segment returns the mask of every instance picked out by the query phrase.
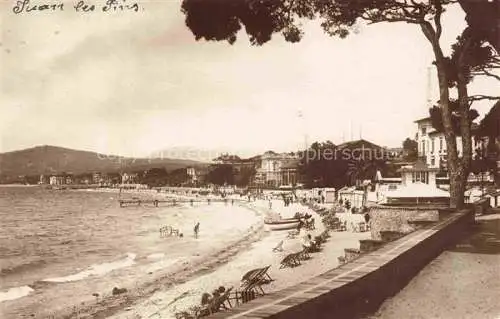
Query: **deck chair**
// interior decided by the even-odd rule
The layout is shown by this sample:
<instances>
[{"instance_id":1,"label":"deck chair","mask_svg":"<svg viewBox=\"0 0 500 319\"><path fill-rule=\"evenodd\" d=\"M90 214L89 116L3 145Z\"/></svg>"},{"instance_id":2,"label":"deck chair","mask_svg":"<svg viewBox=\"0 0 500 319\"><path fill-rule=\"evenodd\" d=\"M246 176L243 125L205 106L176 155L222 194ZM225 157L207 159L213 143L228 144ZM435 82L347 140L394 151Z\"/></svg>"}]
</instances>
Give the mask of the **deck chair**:
<instances>
[{"instance_id":1,"label":"deck chair","mask_svg":"<svg viewBox=\"0 0 500 319\"><path fill-rule=\"evenodd\" d=\"M274 252L282 252L284 250L283 247L284 241L282 240L271 250Z\"/></svg>"},{"instance_id":2,"label":"deck chair","mask_svg":"<svg viewBox=\"0 0 500 319\"><path fill-rule=\"evenodd\" d=\"M261 268L261 270L254 276L262 283L267 283L273 281L268 272L271 266L272 265L268 265L268 266Z\"/></svg>"},{"instance_id":3,"label":"deck chair","mask_svg":"<svg viewBox=\"0 0 500 319\"><path fill-rule=\"evenodd\" d=\"M293 267L300 265L300 260L301 259L297 258L297 253L291 253L284 257L280 264L280 269L288 267L294 268Z\"/></svg>"},{"instance_id":4,"label":"deck chair","mask_svg":"<svg viewBox=\"0 0 500 319\"><path fill-rule=\"evenodd\" d=\"M261 285L266 282L262 277L264 272L267 272L267 267L265 268L260 268L253 270L249 272L250 274L243 277L241 285L243 292L247 292L248 294L251 290L255 295L255 293L264 295L265 293Z\"/></svg>"},{"instance_id":5,"label":"deck chair","mask_svg":"<svg viewBox=\"0 0 500 319\"><path fill-rule=\"evenodd\" d=\"M222 309L220 308L227 309L232 308L232 305L229 297L230 297L231 292L233 289L233 287L231 287L227 289L222 295L215 299L214 304L215 308L216 307L218 306L218 310Z\"/></svg>"},{"instance_id":6,"label":"deck chair","mask_svg":"<svg viewBox=\"0 0 500 319\"><path fill-rule=\"evenodd\" d=\"M252 280L256 273L260 271L261 268L257 268L249 271L242 276L241 282L244 283L245 283Z\"/></svg>"},{"instance_id":7,"label":"deck chair","mask_svg":"<svg viewBox=\"0 0 500 319\"><path fill-rule=\"evenodd\" d=\"M264 284L273 281L268 272L269 268L270 270L271 265L262 268L258 268L250 271L245 274L242 278L242 286L247 286L252 283L260 284Z\"/></svg>"},{"instance_id":8,"label":"deck chair","mask_svg":"<svg viewBox=\"0 0 500 319\"><path fill-rule=\"evenodd\" d=\"M296 254L296 258L300 259L301 260L305 260L310 259L310 257L309 252L310 254L309 248L303 246L303 250L297 253Z\"/></svg>"},{"instance_id":9,"label":"deck chair","mask_svg":"<svg viewBox=\"0 0 500 319\"><path fill-rule=\"evenodd\" d=\"M317 236L315 236L314 241L317 245L321 246L322 244L326 243L327 239L323 236L319 235Z\"/></svg>"}]
</instances>

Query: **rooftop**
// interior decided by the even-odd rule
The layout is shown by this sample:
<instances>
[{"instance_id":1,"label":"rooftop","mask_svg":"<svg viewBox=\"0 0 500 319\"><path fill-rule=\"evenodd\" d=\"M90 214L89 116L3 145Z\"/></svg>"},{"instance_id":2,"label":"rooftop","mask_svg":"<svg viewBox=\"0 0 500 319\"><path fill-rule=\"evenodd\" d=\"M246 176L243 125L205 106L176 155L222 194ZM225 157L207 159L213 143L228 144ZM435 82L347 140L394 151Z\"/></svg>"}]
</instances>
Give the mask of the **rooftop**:
<instances>
[{"instance_id":1,"label":"rooftop","mask_svg":"<svg viewBox=\"0 0 500 319\"><path fill-rule=\"evenodd\" d=\"M413 183L406 186L400 188L396 190L387 192L385 197L392 198L450 198L449 192L440 189L434 186L428 184L422 183Z\"/></svg>"},{"instance_id":2,"label":"rooftop","mask_svg":"<svg viewBox=\"0 0 500 319\"><path fill-rule=\"evenodd\" d=\"M422 118L419 119L414 121L414 123L418 123L426 121L430 121L431 119L429 116L428 117Z\"/></svg>"},{"instance_id":3,"label":"rooftop","mask_svg":"<svg viewBox=\"0 0 500 319\"><path fill-rule=\"evenodd\" d=\"M420 172L425 171L429 172L431 171L435 172L439 171L439 168L431 168L425 163L421 161L418 161L412 165L404 166L402 166L399 170L399 172Z\"/></svg>"},{"instance_id":4,"label":"rooftop","mask_svg":"<svg viewBox=\"0 0 500 319\"><path fill-rule=\"evenodd\" d=\"M358 139L360 140L349 141L338 145L337 147L338 149L351 148L359 148L362 146L366 148L383 149L385 149L384 148L378 145L364 139Z\"/></svg>"}]
</instances>

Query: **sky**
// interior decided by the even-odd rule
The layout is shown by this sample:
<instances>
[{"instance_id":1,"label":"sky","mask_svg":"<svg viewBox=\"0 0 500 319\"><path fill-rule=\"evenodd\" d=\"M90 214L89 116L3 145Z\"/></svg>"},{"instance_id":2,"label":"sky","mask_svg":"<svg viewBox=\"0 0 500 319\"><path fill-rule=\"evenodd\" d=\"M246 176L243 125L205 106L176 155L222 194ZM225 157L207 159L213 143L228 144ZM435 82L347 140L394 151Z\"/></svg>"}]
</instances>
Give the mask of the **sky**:
<instances>
[{"instance_id":1,"label":"sky","mask_svg":"<svg viewBox=\"0 0 500 319\"><path fill-rule=\"evenodd\" d=\"M51 145L128 156L147 156L156 151L166 149L195 149L232 152L245 156L270 150L289 151L300 149L313 141L331 141L337 144L347 140L363 138L383 146L400 147L405 137L414 137L416 128L413 121L428 114L428 99L437 100L437 87L434 70L428 71L433 59L430 46L418 26L401 23L360 26L359 32L344 39L331 38L323 32L316 22L304 23L305 36L300 43L287 43L278 35L262 47L251 46L245 34L240 32L237 43L196 41L184 22L184 16L180 11L180 1L142 1L140 12L78 13L71 9L71 2L65 2L64 12L43 12L13 14L11 0L0 3L1 44L0 49L0 153L41 145ZM457 7L445 12L442 44L446 51L465 25L463 12ZM475 80L471 86L471 93L493 94L498 87L488 81ZM476 105L480 114L485 114L492 102ZM87 0L101 5L103 0Z\"/></svg>"}]
</instances>

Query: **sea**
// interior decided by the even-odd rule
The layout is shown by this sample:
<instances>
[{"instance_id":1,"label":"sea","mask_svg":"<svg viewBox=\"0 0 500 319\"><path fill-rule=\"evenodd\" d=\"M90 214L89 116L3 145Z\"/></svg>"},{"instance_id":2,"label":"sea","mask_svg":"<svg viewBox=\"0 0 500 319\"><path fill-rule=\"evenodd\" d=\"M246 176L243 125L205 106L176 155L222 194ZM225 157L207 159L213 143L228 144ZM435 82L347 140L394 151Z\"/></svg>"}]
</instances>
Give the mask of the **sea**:
<instances>
[{"instance_id":1,"label":"sea","mask_svg":"<svg viewBox=\"0 0 500 319\"><path fill-rule=\"evenodd\" d=\"M54 312L91 299L93 290L101 295L110 292L113 287L128 287L165 270L207 253L243 236L260 220L253 210L238 205L215 203L184 204L177 206L133 206L120 208L117 198L138 195L113 192L62 190L50 190L39 187L0 187L0 314L1 318L38 317L52 307ZM184 237L161 237L159 230L163 225L179 229ZM199 239L194 238L193 226L200 221Z\"/></svg>"}]
</instances>

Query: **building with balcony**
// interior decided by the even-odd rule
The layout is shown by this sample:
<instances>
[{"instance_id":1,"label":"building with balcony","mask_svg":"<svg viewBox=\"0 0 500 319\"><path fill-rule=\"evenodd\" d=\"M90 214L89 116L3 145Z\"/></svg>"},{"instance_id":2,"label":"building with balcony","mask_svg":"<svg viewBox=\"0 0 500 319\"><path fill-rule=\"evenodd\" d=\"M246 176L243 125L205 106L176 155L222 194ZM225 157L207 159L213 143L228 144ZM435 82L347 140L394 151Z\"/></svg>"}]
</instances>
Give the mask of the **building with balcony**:
<instances>
[{"instance_id":1,"label":"building with balcony","mask_svg":"<svg viewBox=\"0 0 500 319\"><path fill-rule=\"evenodd\" d=\"M418 156L431 168L437 168L446 169L447 151L447 147L444 133L436 131L432 125L431 117L427 117L415 121L417 127L416 140L418 144ZM457 136L456 139L458 155L460 158L463 153L462 139L461 136ZM475 153L474 151L482 147L481 145L481 141L473 137L472 139L473 151L473 157ZM473 133L478 125L473 123Z\"/></svg>"}]
</instances>

